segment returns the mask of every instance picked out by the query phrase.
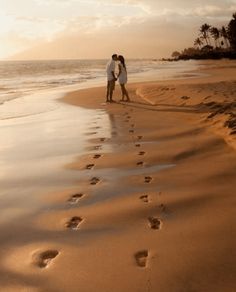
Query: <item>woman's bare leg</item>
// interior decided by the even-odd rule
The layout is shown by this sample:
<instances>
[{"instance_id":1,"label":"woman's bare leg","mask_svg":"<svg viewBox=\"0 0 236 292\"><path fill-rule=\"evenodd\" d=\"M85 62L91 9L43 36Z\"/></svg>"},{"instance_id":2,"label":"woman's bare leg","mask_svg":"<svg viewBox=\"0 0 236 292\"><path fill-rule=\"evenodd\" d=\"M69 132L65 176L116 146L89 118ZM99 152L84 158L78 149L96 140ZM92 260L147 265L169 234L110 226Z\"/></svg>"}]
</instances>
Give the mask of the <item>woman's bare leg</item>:
<instances>
[{"instance_id":1,"label":"woman's bare leg","mask_svg":"<svg viewBox=\"0 0 236 292\"><path fill-rule=\"evenodd\" d=\"M124 90L124 94L126 97L128 102L129 101L130 101L129 95L127 89L126 91L125 85L123 85Z\"/></svg>"},{"instance_id":2,"label":"woman's bare leg","mask_svg":"<svg viewBox=\"0 0 236 292\"><path fill-rule=\"evenodd\" d=\"M122 93L122 99L120 100L124 101L125 93L125 89L123 84L120 84Z\"/></svg>"}]
</instances>

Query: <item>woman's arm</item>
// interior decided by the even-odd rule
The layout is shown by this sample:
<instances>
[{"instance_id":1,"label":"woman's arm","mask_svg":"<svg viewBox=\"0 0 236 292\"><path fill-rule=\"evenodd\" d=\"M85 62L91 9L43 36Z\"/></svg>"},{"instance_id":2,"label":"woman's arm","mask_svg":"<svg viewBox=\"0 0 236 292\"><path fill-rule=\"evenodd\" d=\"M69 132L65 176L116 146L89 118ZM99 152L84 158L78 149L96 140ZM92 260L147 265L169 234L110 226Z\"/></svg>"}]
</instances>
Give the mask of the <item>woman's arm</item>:
<instances>
[{"instance_id":1,"label":"woman's arm","mask_svg":"<svg viewBox=\"0 0 236 292\"><path fill-rule=\"evenodd\" d=\"M119 77L121 73L121 65L119 63L118 66L119 71L117 77Z\"/></svg>"}]
</instances>

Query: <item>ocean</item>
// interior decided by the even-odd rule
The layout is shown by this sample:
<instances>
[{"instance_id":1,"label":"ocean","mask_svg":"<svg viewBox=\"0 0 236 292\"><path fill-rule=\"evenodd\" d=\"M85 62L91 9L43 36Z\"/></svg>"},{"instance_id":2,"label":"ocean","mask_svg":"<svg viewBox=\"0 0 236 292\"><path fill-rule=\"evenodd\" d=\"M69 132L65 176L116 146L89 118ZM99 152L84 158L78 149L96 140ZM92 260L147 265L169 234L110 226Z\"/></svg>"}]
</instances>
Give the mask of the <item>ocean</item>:
<instances>
[{"instance_id":1,"label":"ocean","mask_svg":"<svg viewBox=\"0 0 236 292\"><path fill-rule=\"evenodd\" d=\"M64 87L68 87L72 85L78 85L78 89L81 85L92 84L87 81L93 81L97 84L106 84L106 75L105 68L108 60L49 60L45 61L0 61L0 105L7 101L37 92L54 88ZM192 71L196 70L199 65L196 61L190 61L170 62L147 59L140 60L127 60L126 65L127 63L129 81L143 81L160 80L185 77L192 77Z\"/></svg>"}]
</instances>

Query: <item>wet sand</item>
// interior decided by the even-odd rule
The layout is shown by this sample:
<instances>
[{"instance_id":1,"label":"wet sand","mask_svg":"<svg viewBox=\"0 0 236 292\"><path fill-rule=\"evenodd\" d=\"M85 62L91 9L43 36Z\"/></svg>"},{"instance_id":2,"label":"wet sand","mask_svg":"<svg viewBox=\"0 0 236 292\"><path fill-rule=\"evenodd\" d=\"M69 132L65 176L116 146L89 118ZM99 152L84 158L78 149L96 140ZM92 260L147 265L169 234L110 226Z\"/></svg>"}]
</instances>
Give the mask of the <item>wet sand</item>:
<instances>
[{"instance_id":1,"label":"wet sand","mask_svg":"<svg viewBox=\"0 0 236 292\"><path fill-rule=\"evenodd\" d=\"M47 192L41 188L39 199L43 207L33 216L29 216L30 224L26 230L19 228L19 221L1 229L5 244L1 253L1 287L7 291L81 291L85 292L98 291L169 291L235 291L235 247L236 243L235 224L235 193L236 185L235 176L236 164L234 122L225 123L234 119L236 81L233 73L235 69L222 62L222 67L204 71L209 77L185 80L129 84L132 103L103 104L105 88L95 88L68 93L63 102L89 109L98 109L107 111L110 123L104 122L104 111L98 111L89 121L84 134L89 143L81 155L66 163L59 182L64 172L71 177L67 182ZM120 88L116 87L115 99L119 100ZM27 218L23 218L22 227L27 226ZM17 238L9 239L14 229Z\"/></svg>"}]
</instances>

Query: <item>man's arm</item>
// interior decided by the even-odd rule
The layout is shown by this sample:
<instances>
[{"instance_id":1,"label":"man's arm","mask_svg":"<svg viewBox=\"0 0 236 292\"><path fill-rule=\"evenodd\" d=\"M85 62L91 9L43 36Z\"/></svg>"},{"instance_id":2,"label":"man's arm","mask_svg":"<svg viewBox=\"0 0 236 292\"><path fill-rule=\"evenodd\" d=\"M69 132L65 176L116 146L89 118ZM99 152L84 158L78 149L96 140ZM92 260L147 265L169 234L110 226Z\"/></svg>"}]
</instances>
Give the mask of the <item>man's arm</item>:
<instances>
[{"instance_id":1,"label":"man's arm","mask_svg":"<svg viewBox=\"0 0 236 292\"><path fill-rule=\"evenodd\" d=\"M113 78L116 82L117 79L115 75L114 71L111 72L113 76Z\"/></svg>"},{"instance_id":2,"label":"man's arm","mask_svg":"<svg viewBox=\"0 0 236 292\"><path fill-rule=\"evenodd\" d=\"M114 61L111 65L111 73L113 77L113 78L116 82L117 79L115 75L115 63Z\"/></svg>"},{"instance_id":3,"label":"man's arm","mask_svg":"<svg viewBox=\"0 0 236 292\"><path fill-rule=\"evenodd\" d=\"M117 77L118 78L120 76L121 72L121 65L120 64L118 65L119 71Z\"/></svg>"}]
</instances>

